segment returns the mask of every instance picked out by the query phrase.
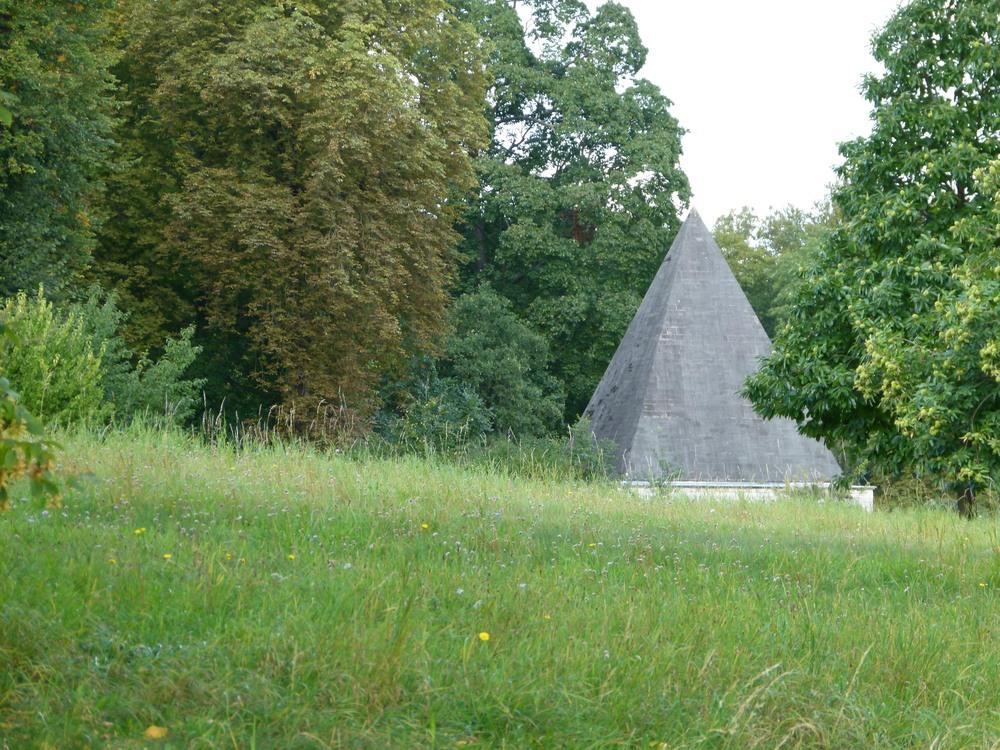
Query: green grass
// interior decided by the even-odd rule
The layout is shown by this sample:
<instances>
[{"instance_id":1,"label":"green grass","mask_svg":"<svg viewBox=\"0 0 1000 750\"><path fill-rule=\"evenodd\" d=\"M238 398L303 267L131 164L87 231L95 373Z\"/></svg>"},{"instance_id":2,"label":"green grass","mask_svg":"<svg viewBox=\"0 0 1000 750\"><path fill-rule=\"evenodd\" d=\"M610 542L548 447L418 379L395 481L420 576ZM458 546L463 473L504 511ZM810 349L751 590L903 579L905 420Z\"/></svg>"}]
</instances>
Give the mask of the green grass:
<instances>
[{"instance_id":1,"label":"green grass","mask_svg":"<svg viewBox=\"0 0 1000 750\"><path fill-rule=\"evenodd\" d=\"M769 504L686 502L631 496L612 485L521 480L422 460L362 461L290 448L214 449L179 434L137 430L103 437L71 436L65 442L71 468L92 470L96 478L46 515L26 503L0 517L0 747L349 748L473 747L616 748L991 748L1000 742L1000 546L995 518L967 522L940 510L866 514L852 507L792 500ZM156 744L142 739L149 725L165 726L170 735Z\"/></svg>"}]
</instances>

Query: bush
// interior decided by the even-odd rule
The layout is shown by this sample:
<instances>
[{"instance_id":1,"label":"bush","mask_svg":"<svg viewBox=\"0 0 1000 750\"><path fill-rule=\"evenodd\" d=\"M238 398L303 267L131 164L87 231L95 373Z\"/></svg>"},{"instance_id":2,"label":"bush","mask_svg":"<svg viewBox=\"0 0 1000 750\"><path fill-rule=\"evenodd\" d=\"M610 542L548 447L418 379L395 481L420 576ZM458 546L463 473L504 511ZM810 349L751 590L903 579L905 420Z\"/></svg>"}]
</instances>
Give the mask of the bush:
<instances>
[{"instance_id":1,"label":"bush","mask_svg":"<svg viewBox=\"0 0 1000 750\"><path fill-rule=\"evenodd\" d=\"M474 392L460 388L452 381L431 377L418 388L421 395L408 405L404 417L389 417L376 432L347 449L362 456L396 456L414 453L434 457L463 466L481 468L492 472L520 478L551 480L607 480L615 476L615 449L612 443L595 439L586 420L569 429L565 437L539 436L518 437L510 433L488 432L489 415Z\"/></svg>"},{"instance_id":2,"label":"bush","mask_svg":"<svg viewBox=\"0 0 1000 750\"><path fill-rule=\"evenodd\" d=\"M402 407L404 414L400 417L388 417L379 434L390 443L408 450L417 449L450 452L454 452L471 441L478 440L492 429L492 416L473 389L453 380L439 378L432 366L428 375L415 384Z\"/></svg>"},{"instance_id":3,"label":"bush","mask_svg":"<svg viewBox=\"0 0 1000 750\"><path fill-rule=\"evenodd\" d=\"M576 424L570 427L566 447L570 462L577 467L585 478L605 478L617 475L617 447L613 441L605 439L598 439L592 430L590 420L582 417Z\"/></svg>"},{"instance_id":4,"label":"bush","mask_svg":"<svg viewBox=\"0 0 1000 750\"><path fill-rule=\"evenodd\" d=\"M0 511L9 509L10 485L26 476L30 482L32 494L36 497L49 497L54 503L58 503L59 487L52 474L55 458L56 444L45 438L40 424L24 406L6 378L0 377ZM16 340L16 335L0 321L0 340Z\"/></svg>"},{"instance_id":5,"label":"bush","mask_svg":"<svg viewBox=\"0 0 1000 750\"><path fill-rule=\"evenodd\" d=\"M118 333L127 315L118 309L113 295L105 297L96 289L85 302L58 309L40 291L33 298L21 293L5 302L0 317L15 335L0 342L0 374L17 384L24 405L46 422L67 424L90 420L129 419L141 413L164 414L172 421L187 419L198 403L202 381L181 377L201 350L192 344L193 329L186 329L178 339L168 340L161 356L155 361L145 354L136 357Z\"/></svg>"},{"instance_id":6,"label":"bush","mask_svg":"<svg viewBox=\"0 0 1000 750\"><path fill-rule=\"evenodd\" d=\"M475 292L458 297L450 313L451 332L440 358L416 357L400 381L383 383L381 395L386 407L376 418L377 438L408 448L427 447L452 453L472 443L481 444L494 434L503 436L503 441L550 435L558 430L562 417L563 397L558 381L548 373L548 348L544 337L531 329L514 313L509 302L485 286Z\"/></svg>"},{"instance_id":7,"label":"bush","mask_svg":"<svg viewBox=\"0 0 1000 750\"><path fill-rule=\"evenodd\" d=\"M154 361L145 353L137 357L120 334L128 315L119 309L114 293L106 295L94 288L86 301L70 307L70 313L81 316L95 350L101 351L102 384L104 396L117 417L129 419L139 414L165 415L173 422L183 422L192 416L200 400L204 379L183 379L183 374L193 363L202 349L193 344L194 327L188 327L175 339L167 339L160 357Z\"/></svg>"},{"instance_id":8,"label":"bush","mask_svg":"<svg viewBox=\"0 0 1000 750\"><path fill-rule=\"evenodd\" d=\"M0 344L0 375L17 385L21 404L45 422L64 424L111 416L104 397L101 352L94 349L91 336L79 312L62 313L46 300L40 289L34 298L22 292L7 300L0 312L0 320L6 324L13 335L4 337Z\"/></svg>"},{"instance_id":9,"label":"bush","mask_svg":"<svg viewBox=\"0 0 1000 750\"><path fill-rule=\"evenodd\" d=\"M508 301L485 286L475 292L463 295L456 300L450 316L453 333L447 342L445 355L439 363L441 377L452 380L475 393L492 416L493 425L497 431L522 436L550 435L557 432L562 422L564 398L559 382L548 372L549 352L545 337L533 330L519 318Z\"/></svg>"},{"instance_id":10,"label":"bush","mask_svg":"<svg viewBox=\"0 0 1000 750\"><path fill-rule=\"evenodd\" d=\"M585 426L583 434L575 427L569 429L567 437L529 437L518 439L507 436L492 436L466 446L454 459L460 464L487 468L492 471L514 477L555 481L576 480L609 480L615 476L614 449L595 440L589 432L589 426Z\"/></svg>"}]
</instances>

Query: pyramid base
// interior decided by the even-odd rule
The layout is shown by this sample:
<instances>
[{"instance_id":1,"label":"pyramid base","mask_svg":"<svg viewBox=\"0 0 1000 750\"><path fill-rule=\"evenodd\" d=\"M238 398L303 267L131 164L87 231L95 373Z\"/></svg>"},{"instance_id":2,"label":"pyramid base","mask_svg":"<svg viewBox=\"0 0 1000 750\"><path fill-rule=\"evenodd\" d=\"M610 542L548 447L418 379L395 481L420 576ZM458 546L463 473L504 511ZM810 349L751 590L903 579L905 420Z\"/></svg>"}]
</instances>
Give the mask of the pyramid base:
<instances>
[{"instance_id":1,"label":"pyramid base","mask_svg":"<svg viewBox=\"0 0 1000 750\"><path fill-rule=\"evenodd\" d=\"M644 495L663 494L678 495L698 499L754 500L767 501L778 499L783 495L798 490L817 490L830 493L831 483L827 482L806 483L802 482L768 483L717 482L681 480L659 484L646 481L626 481L622 484ZM874 510L874 486L851 486L848 496L851 502L869 513Z\"/></svg>"}]
</instances>

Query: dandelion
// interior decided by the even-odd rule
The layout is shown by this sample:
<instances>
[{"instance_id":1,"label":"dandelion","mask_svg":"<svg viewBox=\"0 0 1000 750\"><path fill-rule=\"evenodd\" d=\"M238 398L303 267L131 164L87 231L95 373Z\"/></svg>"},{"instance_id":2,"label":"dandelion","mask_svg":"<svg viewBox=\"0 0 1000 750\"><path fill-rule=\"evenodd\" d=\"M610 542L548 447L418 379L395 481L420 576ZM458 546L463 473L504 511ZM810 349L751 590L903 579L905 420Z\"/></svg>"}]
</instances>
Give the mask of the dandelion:
<instances>
[{"instance_id":1,"label":"dandelion","mask_svg":"<svg viewBox=\"0 0 1000 750\"><path fill-rule=\"evenodd\" d=\"M488 642L490 639L490 633L486 631L483 631L478 634L479 641L484 642Z\"/></svg>"},{"instance_id":2,"label":"dandelion","mask_svg":"<svg viewBox=\"0 0 1000 750\"><path fill-rule=\"evenodd\" d=\"M134 534L137 536L140 536L146 533L147 529L144 527L139 527L134 530Z\"/></svg>"},{"instance_id":3,"label":"dandelion","mask_svg":"<svg viewBox=\"0 0 1000 750\"><path fill-rule=\"evenodd\" d=\"M144 731L143 738L150 740L158 740L166 738L168 734L168 730L167 728L155 725L151 725Z\"/></svg>"},{"instance_id":4,"label":"dandelion","mask_svg":"<svg viewBox=\"0 0 1000 750\"><path fill-rule=\"evenodd\" d=\"M171 560L173 556L172 553L164 553L162 556L164 560L169 561Z\"/></svg>"},{"instance_id":5,"label":"dandelion","mask_svg":"<svg viewBox=\"0 0 1000 750\"><path fill-rule=\"evenodd\" d=\"M425 522L421 524L421 529L425 530L429 529L429 524Z\"/></svg>"}]
</instances>

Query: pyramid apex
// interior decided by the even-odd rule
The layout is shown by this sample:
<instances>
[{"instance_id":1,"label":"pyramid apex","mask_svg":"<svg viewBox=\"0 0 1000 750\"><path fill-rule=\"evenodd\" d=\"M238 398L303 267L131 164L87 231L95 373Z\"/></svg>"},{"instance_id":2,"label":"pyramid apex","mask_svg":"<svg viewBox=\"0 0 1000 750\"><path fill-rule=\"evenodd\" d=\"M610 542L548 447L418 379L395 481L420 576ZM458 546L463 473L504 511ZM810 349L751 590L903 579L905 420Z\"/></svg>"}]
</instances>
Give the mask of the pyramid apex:
<instances>
[{"instance_id":1,"label":"pyramid apex","mask_svg":"<svg viewBox=\"0 0 1000 750\"><path fill-rule=\"evenodd\" d=\"M700 224L704 226L704 222L702 218L696 208L691 207L685 219L684 223Z\"/></svg>"}]
</instances>

